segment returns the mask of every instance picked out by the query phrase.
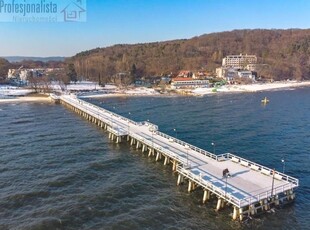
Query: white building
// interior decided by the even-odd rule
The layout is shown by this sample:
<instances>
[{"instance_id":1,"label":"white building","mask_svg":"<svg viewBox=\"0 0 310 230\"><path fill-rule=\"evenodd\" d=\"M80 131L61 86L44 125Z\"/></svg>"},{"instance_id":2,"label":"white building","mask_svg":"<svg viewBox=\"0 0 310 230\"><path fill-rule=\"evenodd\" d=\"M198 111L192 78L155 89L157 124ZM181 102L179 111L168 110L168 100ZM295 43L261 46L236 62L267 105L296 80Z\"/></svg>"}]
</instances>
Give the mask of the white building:
<instances>
[{"instance_id":1,"label":"white building","mask_svg":"<svg viewBox=\"0 0 310 230\"><path fill-rule=\"evenodd\" d=\"M253 69L254 66L257 62L257 57L254 55L244 55L242 54L238 55L229 55L222 59L222 66L226 68L233 68L242 69L246 69L247 66L251 67Z\"/></svg>"},{"instance_id":2,"label":"white building","mask_svg":"<svg viewBox=\"0 0 310 230\"><path fill-rule=\"evenodd\" d=\"M198 80L190 78L176 78L172 79L171 87L172 89L187 88L195 88L204 87L208 87L209 83L209 80Z\"/></svg>"},{"instance_id":3,"label":"white building","mask_svg":"<svg viewBox=\"0 0 310 230\"><path fill-rule=\"evenodd\" d=\"M20 80L24 82L26 82L28 78L30 75L30 73L31 71L27 69L22 69L24 70L20 70L19 77Z\"/></svg>"},{"instance_id":4,"label":"white building","mask_svg":"<svg viewBox=\"0 0 310 230\"><path fill-rule=\"evenodd\" d=\"M241 78L248 78L252 80L255 80L255 75L251 72L253 71L248 71L244 70L242 71L238 71L238 76Z\"/></svg>"},{"instance_id":5,"label":"white building","mask_svg":"<svg viewBox=\"0 0 310 230\"><path fill-rule=\"evenodd\" d=\"M9 69L8 72L8 78L10 79L17 78L17 74L18 76L16 69Z\"/></svg>"},{"instance_id":6,"label":"white building","mask_svg":"<svg viewBox=\"0 0 310 230\"><path fill-rule=\"evenodd\" d=\"M217 76L220 78L222 78L229 82L235 82L233 81L237 78L241 78L245 79L247 78L253 80L251 81L255 81L255 76L252 71L246 70L239 70L235 68L227 68L221 67L216 69L217 73Z\"/></svg>"}]
</instances>

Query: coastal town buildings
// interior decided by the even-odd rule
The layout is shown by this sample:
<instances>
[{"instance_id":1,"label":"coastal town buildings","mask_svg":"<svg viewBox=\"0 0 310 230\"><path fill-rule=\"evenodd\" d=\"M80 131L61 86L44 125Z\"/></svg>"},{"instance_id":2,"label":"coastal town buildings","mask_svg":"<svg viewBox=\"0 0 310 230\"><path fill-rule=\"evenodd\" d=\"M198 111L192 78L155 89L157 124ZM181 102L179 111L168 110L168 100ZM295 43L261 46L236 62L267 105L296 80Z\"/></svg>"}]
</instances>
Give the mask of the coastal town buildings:
<instances>
[{"instance_id":1,"label":"coastal town buildings","mask_svg":"<svg viewBox=\"0 0 310 230\"><path fill-rule=\"evenodd\" d=\"M196 88L201 87L199 88L208 87L209 83L209 80L202 80L190 78L186 78L176 77L178 78L173 78L171 84L171 88L173 89L190 88Z\"/></svg>"},{"instance_id":2,"label":"coastal town buildings","mask_svg":"<svg viewBox=\"0 0 310 230\"><path fill-rule=\"evenodd\" d=\"M14 83L24 84L28 84L27 83L30 77L42 77L47 75L54 71L60 71L64 69L60 68L42 68L28 69L21 66L20 68L16 69L9 69L8 72L7 76L8 80L9 80Z\"/></svg>"},{"instance_id":3,"label":"coastal town buildings","mask_svg":"<svg viewBox=\"0 0 310 230\"><path fill-rule=\"evenodd\" d=\"M192 77L192 73L193 74L191 71L187 70L183 70L179 72L177 77L182 78L187 78Z\"/></svg>"},{"instance_id":4,"label":"coastal town buildings","mask_svg":"<svg viewBox=\"0 0 310 230\"><path fill-rule=\"evenodd\" d=\"M224 79L229 83L234 83L237 78L244 79L248 79L254 81L255 81L255 75L254 73L256 69L257 61L257 57L254 55L244 55L242 54L238 55L229 55L222 59L222 66L218 68L216 68L216 74L218 78L222 78Z\"/></svg>"}]
</instances>

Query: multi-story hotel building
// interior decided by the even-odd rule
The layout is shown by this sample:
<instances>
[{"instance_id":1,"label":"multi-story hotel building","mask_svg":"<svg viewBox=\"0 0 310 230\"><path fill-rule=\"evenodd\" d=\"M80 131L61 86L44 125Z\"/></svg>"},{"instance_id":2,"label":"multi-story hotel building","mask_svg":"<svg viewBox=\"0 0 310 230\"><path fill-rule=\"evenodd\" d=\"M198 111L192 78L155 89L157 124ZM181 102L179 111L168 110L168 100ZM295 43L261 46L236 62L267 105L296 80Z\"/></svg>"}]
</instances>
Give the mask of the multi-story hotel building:
<instances>
[{"instance_id":1,"label":"multi-story hotel building","mask_svg":"<svg viewBox=\"0 0 310 230\"><path fill-rule=\"evenodd\" d=\"M244 55L242 54L238 55L229 55L222 59L222 66L228 68L246 69L248 65L255 65L257 62L257 57L254 55Z\"/></svg>"}]
</instances>

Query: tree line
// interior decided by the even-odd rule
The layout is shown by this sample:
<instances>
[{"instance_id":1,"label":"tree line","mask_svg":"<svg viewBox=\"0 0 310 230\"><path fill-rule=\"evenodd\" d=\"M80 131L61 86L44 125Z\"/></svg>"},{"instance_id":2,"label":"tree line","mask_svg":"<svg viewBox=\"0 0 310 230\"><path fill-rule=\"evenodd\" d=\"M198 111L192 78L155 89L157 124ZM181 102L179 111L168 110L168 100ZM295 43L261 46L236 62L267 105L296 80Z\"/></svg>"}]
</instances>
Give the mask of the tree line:
<instances>
[{"instance_id":1,"label":"tree line","mask_svg":"<svg viewBox=\"0 0 310 230\"><path fill-rule=\"evenodd\" d=\"M127 73L128 78L133 79L131 74L134 66L135 77L143 77L158 76L170 74L174 74L181 70L204 71L215 71L215 68L221 66L222 58L228 55L235 54L252 54L257 56L259 65L258 74L260 78L278 80L290 79L303 80L310 79L310 30L293 29L285 30L270 30L256 29L254 30L237 30L226 32L208 34L188 39L140 44L131 45L123 44L113 46L105 48L98 48L82 52L68 59L67 62L72 63L78 75L90 80L98 81L104 83L113 81L113 76L119 73Z\"/></svg>"}]
</instances>

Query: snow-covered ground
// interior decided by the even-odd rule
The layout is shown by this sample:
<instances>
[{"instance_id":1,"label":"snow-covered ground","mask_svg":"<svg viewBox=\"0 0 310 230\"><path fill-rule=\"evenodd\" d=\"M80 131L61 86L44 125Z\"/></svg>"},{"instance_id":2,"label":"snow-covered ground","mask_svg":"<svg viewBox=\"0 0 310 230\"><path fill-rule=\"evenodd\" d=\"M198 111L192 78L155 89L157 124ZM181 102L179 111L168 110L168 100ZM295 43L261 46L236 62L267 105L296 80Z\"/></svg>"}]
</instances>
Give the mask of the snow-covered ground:
<instances>
[{"instance_id":1,"label":"snow-covered ground","mask_svg":"<svg viewBox=\"0 0 310 230\"><path fill-rule=\"evenodd\" d=\"M85 91L100 90L105 89L116 88L115 86L109 85L108 85L104 87L98 85L98 83L91 82L87 81L79 81L81 82L72 83L66 86L66 90L71 91ZM61 84L58 82L52 82L50 88L57 91L61 91Z\"/></svg>"},{"instance_id":2,"label":"snow-covered ground","mask_svg":"<svg viewBox=\"0 0 310 230\"><path fill-rule=\"evenodd\" d=\"M33 92L34 91L30 89L26 89L12 86L6 85L0 85L0 99L1 97L14 96L24 96L29 94Z\"/></svg>"},{"instance_id":3,"label":"snow-covered ground","mask_svg":"<svg viewBox=\"0 0 310 230\"><path fill-rule=\"evenodd\" d=\"M286 82L281 82L267 83L261 84L241 85L228 85L222 86L214 90L214 88L198 88L191 91L195 95L203 95L215 93L220 92L218 93L237 92L254 92L265 91L278 90L286 88L292 88L310 86L310 81L301 82L291 81L284 81Z\"/></svg>"},{"instance_id":4,"label":"snow-covered ground","mask_svg":"<svg viewBox=\"0 0 310 230\"><path fill-rule=\"evenodd\" d=\"M115 88L115 89L110 88L107 92L107 89L105 88L96 92L92 92L81 94L80 93L80 97L88 98L101 97L121 96L151 96L160 95L158 92L153 89L149 88L141 87L135 87L137 88L123 89L119 89Z\"/></svg>"},{"instance_id":5,"label":"snow-covered ground","mask_svg":"<svg viewBox=\"0 0 310 230\"><path fill-rule=\"evenodd\" d=\"M132 87L127 89L123 89L119 88L114 85L105 85L104 87L100 86L96 83L84 81L82 82L72 83L66 87L67 91L72 91L76 92L79 96L87 98L96 97L135 96L152 96L161 95L157 91L151 88L139 87ZM202 95L218 93L246 92L255 92L267 90L276 90L286 88L293 88L297 87L310 86L310 81L301 82L291 81L287 81L285 82L280 82L259 84L245 85L227 85L220 87L215 90L214 88L198 88L190 91L191 94L199 96ZM4 85L0 87L0 100L7 99L11 97L27 96L29 94L34 92L34 90L30 89L16 87L12 86ZM61 87L58 82L54 82L51 86L52 90L61 92Z\"/></svg>"},{"instance_id":6,"label":"snow-covered ground","mask_svg":"<svg viewBox=\"0 0 310 230\"><path fill-rule=\"evenodd\" d=\"M159 95L159 93L152 88L138 87L131 87L127 89L118 88L114 85L105 85L104 87L100 86L96 83L92 82L84 81L82 82L72 83L66 86L67 87L61 86L58 82L54 82L50 85L50 89L54 91L62 92L62 88L68 91L74 92L81 97L89 98L94 97L100 97L123 96L142 96ZM0 87L0 99L8 99L11 97L15 97L26 96L29 94L34 92L34 90L30 89L16 87L12 86L5 85Z\"/></svg>"}]
</instances>

